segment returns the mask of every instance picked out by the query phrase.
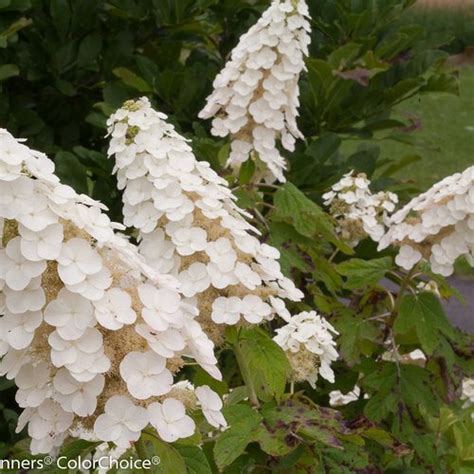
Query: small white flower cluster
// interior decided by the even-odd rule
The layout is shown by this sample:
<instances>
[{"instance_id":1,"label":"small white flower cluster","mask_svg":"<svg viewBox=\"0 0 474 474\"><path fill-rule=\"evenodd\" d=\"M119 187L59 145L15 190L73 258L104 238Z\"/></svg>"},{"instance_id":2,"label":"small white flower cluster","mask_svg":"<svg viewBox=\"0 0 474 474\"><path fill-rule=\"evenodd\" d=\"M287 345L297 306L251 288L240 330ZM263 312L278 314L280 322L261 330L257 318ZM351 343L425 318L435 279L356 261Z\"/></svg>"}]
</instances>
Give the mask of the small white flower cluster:
<instances>
[{"instance_id":1,"label":"small white flower cluster","mask_svg":"<svg viewBox=\"0 0 474 474\"><path fill-rule=\"evenodd\" d=\"M415 198L403 208L391 216L389 229L380 242L379 249L381 250L391 245L401 247L395 261L401 267L407 270L411 269L422 259L429 261L433 272L445 276L451 275L454 270L454 264L458 257L463 256L470 258L474 255L474 166L467 169L462 173L457 173L440 181L426 192Z\"/></svg>"},{"instance_id":2,"label":"small white flower cluster","mask_svg":"<svg viewBox=\"0 0 474 474\"><path fill-rule=\"evenodd\" d=\"M387 351L382 354L381 358L386 361L393 362L400 364L413 365L417 365L421 367L425 366L427 361L427 357L422 350L418 349L408 353L402 354L399 353L397 348L390 347Z\"/></svg>"},{"instance_id":3,"label":"small white flower cluster","mask_svg":"<svg viewBox=\"0 0 474 474\"><path fill-rule=\"evenodd\" d=\"M243 36L232 52L230 60L214 81L214 90L207 100L207 104L198 117L205 119L214 117L211 133L216 136L232 136L231 150L228 163L232 168L237 169L251 156L255 158L254 149L259 162L263 165L264 177L268 182L279 181L284 182L285 178L283 174L286 164L277 147L277 141L281 141L282 146L289 151L294 151L296 138L303 138L295 120L298 115L299 99L298 81L301 73L305 68L304 60L308 53L310 25L308 19L309 13L305 0L274 0L256 24Z\"/></svg>"},{"instance_id":4,"label":"small white flower cluster","mask_svg":"<svg viewBox=\"0 0 474 474\"><path fill-rule=\"evenodd\" d=\"M281 298L299 300L303 295L289 279L282 274L278 261L279 253L275 248L261 242L249 232L257 232L245 219L225 181L214 172L206 162L198 162L186 140L175 131L173 126L165 121L166 116L153 110L147 98L132 102L128 102L111 117L108 122L111 138L109 155L115 155L118 183L123 192L125 224L139 230L140 252L155 269L176 276L180 283L180 291L189 305L198 308L200 313L198 320L208 335L217 343L222 342L223 325L234 325L242 321L256 325L277 315L286 317L288 312ZM168 326L164 320L161 325L153 325L154 331L164 331ZM157 298L160 307L173 307L173 302L163 305L163 298ZM153 302L146 297L145 304L153 312Z\"/></svg>"},{"instance_id":5,"label":"small white flower cluster","mask_svg":"<svg viewBox=\"0 0 474 474\"><path fill-rule=\"evenodd\" d=\"M289 318L286 325L276 330L274 340L286 353L293 371L292 378L298 382L306 380L314 388L319 375L330 382L334 382L334 373L330 365L338 358L334 336L339 334L330 323L315 312L303 312Z\"/></svg>"},{"instance_id":6,"label":"small white flower cluster","mask_svg":"<svg viewBox=\"0 0 474 474\"><path fill-rule=\"evenodd\" d=\"M399 198L392 192L380 192L373 194L370 189L370 182L364 173L355 174L351 171L343 177L340 181L333 185L330 191L323 195L324 204L330 207L331 214L337 221L337 229L342 238L355 247L360 241L368 236L377 243L385 233L385 226L388 222L390 213L394 211Z\"/></svg>"},{"instance_id":7,"label":"small white flower cluster","mask_svg":"<svg viewBox=\"0 0 474 474\"><path fill-rule=\"evenodd\" d=\"M184 363L183 357L192 358L215 377L220 378L212 343L195 320L196 308L182 303L175 278L160 275L146 265L135 247L124 237L114 233L114 227L96 202L60 183L54 172L54 165L45 155L29 149L2 129L0 135L0 315L0 374L14 380L18 388L16 401L24 410L19 419L18 431L28 425L32 453L53 453L68 436L92 437L126 449L139 438L142 429L151 424L165 441L191 436L195 428L194 422L185 412L185 405L173 396L163 397L173 391L173 375ZM217 395L207 387L197 387L196 392L204 414L212 424L225 425Z\"/></svg>"},{"instance_id":8,"label":"small white flower cluster","mask_svg":"<svg viewBox=\"0 0 474 474\"><path fill-rule=\"evenodd\" d=\"M344 393L339 390L331 391L329 394L330 401L329 399L330 406L335 407L341 407L358 400L360 396L361 392L359 385L355 385L353 389L349 393Z\"/></svg>"},{"instance_id":9,"label":"small white flower cluster","mask_svg":"<svg viewBox=\"0 0 474 474\"><path fill-rule=\"evenodd\" d=\"M474 379L472 378L467 378L469 379L464 379L462 383L462 392L461 399L465 401L463 407L466 408L470 408L474 407ZM472 415L472 419L474 422L474 412Z\"/></svg>"}]
</instances>

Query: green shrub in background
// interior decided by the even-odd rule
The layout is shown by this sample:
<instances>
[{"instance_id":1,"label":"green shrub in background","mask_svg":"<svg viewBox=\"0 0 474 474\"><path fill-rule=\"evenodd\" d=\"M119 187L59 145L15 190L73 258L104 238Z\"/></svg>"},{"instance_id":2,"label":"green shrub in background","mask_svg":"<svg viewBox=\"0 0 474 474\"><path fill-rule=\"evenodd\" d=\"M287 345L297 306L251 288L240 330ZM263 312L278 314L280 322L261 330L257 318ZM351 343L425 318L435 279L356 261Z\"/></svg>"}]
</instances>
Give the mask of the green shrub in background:
<instances>
[{"instance_id":1,"label":"green shrub in background","mask_svg":"<svg viewBox=\"0 0 474 474\"><path fill-rule=\"evenodd\" d=\"M0 118L2 125L17 136L28 138L28 144L54 156L59 176L76 189L108 204L112 219L121 220L121 204L112 173L112 163L105 158L105 118L128 98L146 95L191 139L198 159L207 160L232 183L242 207L259 210L264 237L281 249L283 270L294 278L307 297L301 309L316 307L338 328L341 359L336 366L336 385L320 383L315 391L303 384L294 388L311 394L305 403L311 405L307 420L278 393L275 401L267 401L259 413L241 404L236 394L225 415L236 425L203 446L208 459L203 466L188 467L188 472L211 472L216 466L228 473L247 472L470 472L474 467L474 433L468 412L462 410L459 394L462 375L473 373L472 338L450 326L436 297L424 292L415 303L409 292L419 281L397 270L390 253L378 254L373 243L364 240L354 251L336 237L331 219L320 207L322 194L345 173L353 169L371 177L374 190L391 189L407 199L416 190L393 177L401 168L422 158L413 152L396 161L382 154L378 145L364 143L375 138L415 144L410 121L393 117L393 108L418 94L457 93L457 78L442 68L448 53L439 48L447 43L415 23L399 21L412 0L310 0L313 34L307 74L302 78L300 128L306 138L289 157L289 183L270 190L263 200L248 183L252 170L247 168L237 177L227 175L223 168L228 152L228 142L210 137L209 124L196 120L213 81L238 39L268 5L267 1L219 0L51 0L5 0L0 3ZM341 410L345 421L325 411L330 390L350 391L358 381L363 391L359 399ZM402 365L381 358L388 345L396 343L403 354L421 347L429 357L426 366ZM7 383L1 435L7 451L20 449L10 427L15 417ZM226 381L213 388L222 393L243 384L230 350L221 353ZM345 140L360 140L359 149L349 154L340 151ZM389 293L379 282L385 277L392 280L397 289ZM453 295L453 290L438 277L443 297ZM305 422L316 420L322 425L304 431ZM275 419L275 409L283 412L284 424ZM373 317L388 311L391 317L381 321ZM234 338L229 330L229 346ZM269 429L256 429L261 424Z\"/></svg>"},{"instance_id":2,"label":"green shrub in background","mask_svg":"<svg viewBox=\"0 0 474 474\"><path fill-rule=\"evenodd\" d=\"M402 16L401 21L411 24L423 25L431 36L437 36L443 44L443 49L452 54L458 54L463 52L466 48L474 46L474 7L471 2L465 2L465 4L452 4L447 2L445 6L432 7L428 6L416 6Z\"/></svg>"}]
</instances>

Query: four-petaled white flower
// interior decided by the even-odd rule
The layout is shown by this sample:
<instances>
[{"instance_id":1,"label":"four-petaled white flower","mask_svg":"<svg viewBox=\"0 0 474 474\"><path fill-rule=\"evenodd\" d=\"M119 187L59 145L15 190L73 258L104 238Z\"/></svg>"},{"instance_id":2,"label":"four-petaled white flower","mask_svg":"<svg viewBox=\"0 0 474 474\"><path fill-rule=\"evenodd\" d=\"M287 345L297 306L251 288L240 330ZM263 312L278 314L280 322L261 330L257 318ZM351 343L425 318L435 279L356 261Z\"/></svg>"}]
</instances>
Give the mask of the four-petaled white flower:
<instances>
[{"instance_id":1,"label":"four-petaled white flower","mask_svg":"<svg viewBox=\"0 0 474 474\"><path fill-rule=\"evenodd\" d=\"M186 415L185 406L181 401L171 398L167 398L162 403L154 402L147 407L150 423L157 431L160 437L167 442L173 442L179 439L190 437L194 434L195 426L193 419Z\"/></svg>"},{"instance_id":2,"label":"four-petaled white flower","mask_svg":"<svg viewBox=\"0 0 474 474\"><path fill-rule=\"evenodd\" d=\"M194 262L185 270L179 274L180 286L180 290L185 297L192 297L206 290L211 285L211 279L208 273L206 265L200 262Z\"/></svg>"},{"instance_id":3,"label":"four-petaled white flower","mask_svg":"<svg viewBox=\"0 0 474 474\"><path fill-rule=\"evenodd\" d=\"M211 262L217 267L219 271L223 273L227 273L233 270L235 266L237 259L237 255L229 239L222 237L217 240L208 244L206 251L209 257Z\"/></svg>"},{"instance_id":4,"label":"four-petaled white flower","mask_svg":"<svg viewBox=\"0 0 474 474\"><path fill-rule=\"evenodd\" d=\"M159 355L166 358L171 358L184 349L186 345L185 340L181 332L175 329L169 329L159 332L144 324L138 324L135 328L136 332L146 339L150 348Z\"/></svg>"},{"instance_id":5,"label":"four-petaled white flower","mask_svg":"<svg viewBox=\"0 0 474 474\"><path fill-rule=\"evenodd\" d=\"M158 331L163 331L169 328L180 324L182 317L180 307L181 303L179 293L175 291L165 288L158 289L150 284L144 284L138 287L138 291L139 297L144 306L141 316L149 326Z\"/></svg>"},{"instance_id":6,"label":"four-petaled white flower","mask_svg":"<svg viewBox=\"0 0 474 474\"><path fill-rule=\"evenodd\" d=\"M19 231L21 236L20 249L24 257L31 261L54 260L59 256L64 236L63 227L61 224L53 224L38 232L34 232L21 225Z\"/></svg>"},{"instance_id":7,"label":"four-petaled white flower","mask_svg":"<svg viewBox=\"0 0 474 474\"><path fill-rule=\"evenodd\" d=\"M166 359L152 351L144 352L132 352L127 354L122 361L120 365L120 375L126 383L128 390L132 396L140 400L145 400L153 396L158 396L163 395L169 392L173 382L173 378L171 373L166 367Z\"/></svg>"},{"instance_id":8,"label":"four-petaled white flower","mask_svg":"<svg viewBox=\"0 0 474 474\"><path fill-rule=\"evenodd\" d=\"M195 228L178 228L172 235L172 241L176 246L176 250L179 255L188 256L205 249L207 245L207 234L204 229L193 227Z\"/></svg>"},{"instance_id":9,"label":"four-petaled white flower","mask_svg":"<svg viewBox=\"0 0 474 474\"><path fill-rule=\"evenodd\" d=\"M86 329L95 325L93 307L90 301L77 294L72 293L68 289L64 288L60 290L56 299L50 302L45 309L44 314L44 320L49 324L56 327L56 330L59 336L66 341L79 339L85 333Z\"/></svg>"},{"instance_id":10,"label":"four-petaled white flower","mask_svg":"<svg viewBox=\"0 0 474 474\"><path fill-rule=\"evenodd\" d=\"M35 331L41 324L43 320L42 315L40 311L28 311L21 314L14 314L6 311L4 316L0 319L0 339L7 343L11 347L16 350L21 350L27 348L31 343L34 337Z\"/></svg>"},{"instance_id":11,"label":"four-petaled white flower","mask_svg":"<svg viewBox=\"0 0 474 474\"><path fill-rule=\"evenodd\" d=\"M102 299L94 303L95 309L95 316L98 322L104 327L111 330L117 330L128 324L133 324L136 320L137 316L132 307L132 300L130 295L126 292L118 288L110 288Z\"/></svg>"},{"instance_id":12,"label":"four-petaled white flower","mask_svg":"<svg viewBox=\"0 0 474 474\"><path fill-rule=\"evenodd\" d=\"M240 316L243 310L242 301L239 297L228 297L230 298L223 297L219 297L214 300L212 307L212 313L211 317L214 322L218 324L224 324L233 325L240 321Z\"/></svg>"},{"instance_id":13,"label":"four-petaled white flower","mask_svg":"<svg viewBox=\"0 0 474 474\"><path fill-rule=\"evenodd\" d=\"M42 282L40 277L36 277L30 281L30 283L21 291L17 291L11 290L8 286L3 289L5 297L5 306L11 313L20 314L30 311L38 311L42 309L46 302L46 298L45 293L42 287Z\"/></svg>"},{"instance_id":14,"label":"four-petaled white flower","mask_svg":"<svg viewBox=\"0 0 474 474\"><path fill-rule=\"evenodd\" d=\"M398 265L406 270L410 270L417 263L422 259L422 254L416 249L409 245L402 245L398 254L396 257L395 261Z\"/></svg>"},{"instance_id":15,"label":"four-petaled white flower","mask_svg":"<svg viewBox=\"0 0 474 474\"><path fill-rule=\"evenodd\" d=\"M94 433L100 440L115 443L118 447L128 448L140 438L141 432L149 423L149 417L145 408L134 405L132 401L126 396L115 395L105 402L104 413L97 418L94 425Z\"/></svg>"},{"instance_id":16,"label":"four-petaled white flower","mask_svg":"<svg viewBox=\"0 0 474 474\"><path fill-rule=\"evenodd\" d=\"M259 296L253 295L246 295L242 300L242 310L243 316L245 320L253 324L259 324L265 319L269 318L272 313L272 309L270 305L264 302Z\"/></svg>"},{"instance_id":17,"label":"four-petaled white flower","mask_svg":"<svg viewBox=\"0 0 474 474\"><path fill-rule=\"evenodd\" d=\"M97 404L97 397L103 391L105 383L105 379L103 375L99 374L94 377L90 382L79 382L71 376L68 370L62 368L56 374L53 380L53 384L55 391L54 397L61 405L64 410L74 413L82 417L90 416L95 412Z\"/></svg>"},{"instance_id":18,"label":"four-petaled white flower","mask_svg":"<svg viewBox=\"0 0 474 474\"><path fill-rule=\"evenodd\" d=\"M79 283L65 285L72 292L77 293L92 301L97 301L104 297L105 290L109 288L112 282L112 277L110 271L104 266L100 271L91 275L87 275L84 280Z\"/></svg>"},{"instance_id":19,"label":"four-petaled white flower","mask_svg":"<svg viewBox=\"0 0 474 474\"><path fill-rule=\"evenodd\" d=\"M15 237L9 241L5 249L0 249L0 279L4 280L9 288L15 291L20 291L26 288L32 279L41 275L46 268L46 262L42 260L40 261L32 261L27 259L22 255L21 248L21 237Z\"/></svg>"},{"instance_id":20,"label":"four-petaled white flower","mask_svg":"<svg viewBox=\"0 0 474 474\"><path fill-rule=\"evenodd\" d=\"M102 261L100 256L85 239L77 238L73 238L63 244L58 260L58 272L61 279L66 285L72 285L80 283L86 279L87 275L92 275L98 272L102 269Z\"/></svg>"},{"instance_id":21,"label":"four-petaled white flower","mask_svg":"<svg viewBox=\"0 0 474 474\"><path fill-rule=\"evenodd\" d=\"M20 417L18 423L17 432L22 430L26 422L28 422L28 433L32 440L30 447L32 454L47 453L51 452L54 448L60 446L64 441L68 430L71 426L73 421L74 415L63 410L59 404L50 399L46 399L37 409L27 408Z\"/></svg>"},{"instance_id":22,"label":"four-petaled white flower","mask_svg":"<svg viewBox=\"0 0 474 474\"><path fill-rule=\"evenodd\" d=\"M51 389L49 385L50 379L50 368L46 362L42 362L35 366L31 364L24 365L20 370L15 378L15 383L18 388L15 398L20 407L31 407L35 408L41 405L48 396L49 396Z\"/></svg>"},{"instance_id":23,"label":"four-petaled white flower","mask_svg":"<svg viewBox=\"0 0 474 474\"><path fill-rule=\"evenodd\" d=\"M86 382L92 380L97 374L106 372L110 367L110 361L103 352L103 338L100 332L94 328L87 328L82 336L75 340L65 340L61 338L57 331L53 331L48 337L48 341L51 347L51 361L57 368L66 367L76 380Z\"/></svg>"},{"instance_id":24,"label":"four-petaled white flower","mask_svg":"<svg viewBox=\"0 0 474 474\"><path fill-rule=\"evenodd\" d=\"M196 387L195 392L202 409L204 415L209 424L217 428L226 428L227 423L222 413L223 403L218 394L212 390L208 385Z\"/></svg>"}]
</instances>

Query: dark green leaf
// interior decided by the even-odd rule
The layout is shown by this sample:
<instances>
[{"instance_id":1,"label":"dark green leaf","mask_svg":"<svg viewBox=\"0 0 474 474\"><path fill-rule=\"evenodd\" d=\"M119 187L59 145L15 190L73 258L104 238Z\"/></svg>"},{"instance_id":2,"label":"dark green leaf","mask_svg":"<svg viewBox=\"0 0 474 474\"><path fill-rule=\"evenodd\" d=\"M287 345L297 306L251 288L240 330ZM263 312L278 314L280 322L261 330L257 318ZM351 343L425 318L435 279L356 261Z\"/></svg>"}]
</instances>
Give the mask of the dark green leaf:
<instances>
[{"instance_id":1,"label":"dark green leaf","mask_svg":"<svg viewBox=\"0 0 474 474\"><path fill-rule=\"evenodd\" d=\"M206 457L202 450L196 446L186 446L178 444L174 446L184 460L186 465L188 474L212 474L212 470Z\"/></svg>"},{"instance_id":2,"label":"dark green leaf","mask_svg":"<svg viewBox=\"0 0 474 474\"><path fill-rule=\"evenodd\" d=\"M122 67L118 67L112 71L115 76L121 79L127 85L141 92L151 92L152 90L151 86L142 78L133 72L126 68Z\"/></svg>"},{"instance_id":3,"label":"dark green leaf","mask_svg":"<svg viewBox=\"0 0 474 474\"><path fill-rule=\"evenodd\" d=\"M10 78L11 77L18 76L20 72L18 67L14 64L5 64L1 66L0 67L0 82L4 81Z\"/></svg>"},{"instance_id":4,"label":"dark green leaf","mask_svg":"<svg viewBox=\"0 0 474 474\"><path fill-rule=\"evenodd\" d=\"M421 293L417 295L406 295L403 299L400 305L399 313L396 319L394 327L396 334L407 334L411 329L415 329L424 352L431 355L439 344L441 336L454 337L454 330L448 321L438 298L432 293Z\"/></svg>"},{"instance_id":5,"label":"dark green leaf","mask_svg":"<svg viewBox=\"0 0 474 474\"><path fill-rule=\"evenodd\" d=\"M369 260L353 259L348 260L336 266L337 272L347 278L345 285L348 289L356 289L374 285L378 283L392 267L392 257L385 257L383 258Z\"/></svg>"},{"instance_id":6,"label":"dark green leaf","mask_svg":"<svg viewBox=\"0 0 474 474\"><path fill-rule=\"evenodd\" d=\"M229 465L243 453L248 444L254 440L257 429L262 419L259 414L247 405L233 405L224 409L224 415L229 425L228 429L218 436L214 448L214 455L217 466L221 469Z\"/></svg>"},{"instance_id":7,"label":"dark green leaf","mask_svg":"<svg viewBox=\"0 0 474 474\"><path fill-rule=\"evenodd\" d=\"M252 381L253 385L258 397L263 400L268 400L275 397L278 398L284 393L287 375L290 369L289 363L283 350L271 339L267 333L259 329L246 329L241 332L238 343L238 349L241 356L239 362L245 365L246 370Z\"/></svg>"}]
</instances>

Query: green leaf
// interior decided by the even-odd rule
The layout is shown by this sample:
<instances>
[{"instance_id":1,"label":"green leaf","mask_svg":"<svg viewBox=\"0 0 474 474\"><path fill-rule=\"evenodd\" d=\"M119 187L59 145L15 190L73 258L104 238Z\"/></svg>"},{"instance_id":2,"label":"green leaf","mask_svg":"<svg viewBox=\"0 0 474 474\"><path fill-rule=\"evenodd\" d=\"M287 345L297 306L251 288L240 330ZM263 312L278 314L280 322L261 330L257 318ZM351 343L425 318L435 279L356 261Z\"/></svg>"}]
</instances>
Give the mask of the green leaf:
<instances>
[{"instance_id":1,"label":"green leaf","mask_svg":"<svg viewBox=\"0 0 474 474\"><path fill-rule=\"evenodd\" d=\"M351 367L360 362L361 356L371 357L378 351L383 339L383 334L379 324L375 321L371 321L364 318L357 314L355 314L346 308L337 308L333 308L338 314L333 323L340 335L338 338L338 344L340 348L340 352L347 364Z\"/></svg>"},{"instance_id":2,"label":"green leaf","mask_svg":"<svg viewBox=\"0 0 474 474\"><path fill-rule=\"evenodd\" d=\"M246 184L250 183L253 176L255 172L255 163L253 159L249 158L248 160L243 163L240 169L239 176L239 183L242 184Z\"/></svg>"},{"instance_id":3,"label":"green leaf","mask_svg":"<svg viewBox=\"0 0 474 474\"><path fill-rule=\"evenodd\" d=\"M7 46L7 42L8 38L24 28L32 24L32 20L24 17L21 17L10 25L8 28L0 33L0 47L4 48Z\"/></svg>"},{"instance_id":4,"label":"green leaf","mask_svg":"<svg viewBox=\"0 0 474 474\"><path fill-rule=\"evenodd\" d=\"M87 178L87 169L83 166L79 160L79 158L72 153L64 151L59 151L55 157L56 173L64 183L69 185L75 189L79 193L88 193Z\"/></svg>"},{"instance_id":5,"label":"green leaf","mask_svg":"<svg viewBox=\"0 0 474 474\"><path fill-rule=\"evenodd\" d=\"M0 67L0 82L2 82L10 78L11 77L18 76L20 72L18 67L14 64L5 64L1 66Z\"/></svg>"},{"instance_id":6,"label":"green leaf","mask_svg":"<svg viewBox=\"0 0 474 474\"><path fill-rule=\"evenodd\" d=\"M396 420L406 417L410 420L410 415L406 408L417 409L421 406L431 413L436 413L439 402L438 396L434 394L429 372L423 368L413 365L390 363L383 364L379 363L376 370L360 381L361 386L371 395L364 409L365 414L374 421L379 421L392 415Z\"/></svg>"},{"instance_id":7,"label":"green leaf","mask_svg":"<svg viewBox=\"0 0 474 474\"><path fill-rule=\"evenodd\" d=\"M152 90L151 86L142 78L133 72L128 69L124 67L119 67L112 70L113 74L117 77L121 79L125 84L141 92L151 92Z\"/></svg>"},{"instance_id":8,"label":"green leaf","mask_svg":"<svg viewBox=\"0 0 474 474\"><path fill-rule=\"evenodd\" d=\"M432 293L425 292L417 295L406 295L402 300L400 306L399 313L395 321L394 328L396 334L405 334L409 332L414 328L424 352L431 355L440 343L440 337L445 336L450 338L454 337L454 330L447 319L439 299Z\"/></svg>"},{"instance_id":9,"label":"green leaf","mask_svg":"<svg viewBox=\"0 0 474 474\"><path fill-rule=\"evenodd\" d=\"M323 238L334 244L344 252L349 254L354 252L347 245L340 241L336 235L333 224L329 216L314 202L306 197L304 193L291 183L288 182L279 188L274 195L274 203L276 210L272 212L272 220L281 221L291 223L300 234L306 237L313 237Z\"/></svg>"},{"instance_id":10,"label":"green leaf","mask_svg":"<svg viewBox=\"0 0 474 474\"><path fill-rule=\"evenodd\" d=\"M351 259L337 265L336 269L339 274L348 278L344 286L349 289L357 289L377 284L392 267L392 257L385 257L383 258L369 260L355 259Z\"/></svg>"},{"instance_id":11,"label":"green leaf","mask_svg":"<svg viewBox=\"0 0 474 474\"><path fill-rule=\"evenodd\" d=\"M212 474L212 471L208 461L203 451L199 447L195 446L188 446L177 444L174 446L184 460L186 465L188 474Z\"/></svg>"},{"instance_id":12,"label":"green leaf","mask_svg":"<svg viewBox=\"0 0 474 474\"><path fill-rule=\"evenodd\" d=\"M226 419L229 425L228 429L218 436L214 448L215 463L221 469L229 465L241 455L249 443L254 441L257 429L263 418L248 405L234 405L225 408L223 412Z\"/></svg>"},{"instance_id":13,"label":"green leaf","mask_svg":"<svg viewBox=\"0 0 474 474\"><path fill-rule=\"evenodd\" d=\"M284 394L287 376L290 370L289 362L283 350L270 337L267 333L258 328L256 329L248 329L242 330L237 344L239 353L239 364L244 364L246 372L250 378L253 386L258 397L262 400L267 401L273 398L278 398Z\"/></svg>"},{"instance_id":14,"label":"green leaf","mask_svg":"<svg viewBox=\"0 0 474 474\"><path fill-rule=\"evenodd\" d=\"M78 66L83 67L90 66L98 57L100 53L102 45L102 40L101 36L97 33L92 33L84 38L79 47L77 60Z\"/></svg>"},{"instance_id":15,"label":"green leaf","mask_svg":"<svg viewBox=\"0 0 474 474\"><path fill-rule=\"evenodd\" d=\"M94 448L100 444L100 442L93 442L82 440L73 440L62 447L61 451L61 455L65 456L68 459L74 459L80 455L84 456L91 452Z\"/></svg>"},{"instance_id":16,"label":"green leaf","mask_svg":"<svg viewBox=\"0 0 474 474\"><path fill-rule=\"evenodd\" d=\"M359 52L361 48L361 45L354 43L348 43L335 50L328 58L328 63L335 69L344 68L354 60L358 57Z\"/></svg>"},{"instance_id":17,"label":"green leaf","mask_svg":"<svg viewBox=\"0 0 474 474\"><path fill-rule=\"evenodd\" d=\"M325 408L296 399L290 399L278 405L273 402L266 404L262 409L263 422L259 428L257 440L264 451L273 456L283 456L288 454L297 447L302 437L311 439L328 446L340 448L342 443L337 438L338 432L343 431L340 414L335 410Z\"/></svg>"},{"instance_id":18,"label":"green leaf","mask_svg":"<svg viewBox=\"0 0 474 474\"><path fill-rule=\"evenodd\" d=\"M146 452L145 458L150 460L155 456L159 456L160 462L158 466L154 468L158 472L165 474L172 472L174 474L187 474L187 469L184 458L181 455L177 449L168 443L162 441L155 436L147 433L143 433L141 439L143 445Z\"/></svg>"}]
</instances>

